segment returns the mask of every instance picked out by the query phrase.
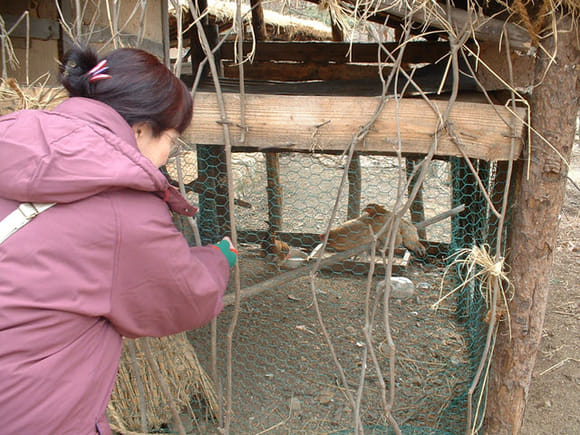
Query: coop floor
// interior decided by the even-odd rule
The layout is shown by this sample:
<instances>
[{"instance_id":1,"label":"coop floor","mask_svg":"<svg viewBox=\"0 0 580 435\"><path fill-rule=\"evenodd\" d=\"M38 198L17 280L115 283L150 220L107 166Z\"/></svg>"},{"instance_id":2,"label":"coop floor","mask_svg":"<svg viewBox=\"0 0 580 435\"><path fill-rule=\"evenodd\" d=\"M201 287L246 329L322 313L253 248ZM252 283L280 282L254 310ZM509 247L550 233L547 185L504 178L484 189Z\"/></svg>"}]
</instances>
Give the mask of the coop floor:
<instances>
[{"instance_id":1,"label":"coop floor","mask_svg":"<svg viewBox=\"0 0 580 435\"><path fill-rule=\"evenodd\" d=\"M329 434L354 427L352 413L338 368L334 362L317 318L309 278L303 277L242 302L233 340L232 434ZM430 307L438 298L443 270L427 265L409 267L405 274L417 285L417 297L404 300L393 300L389 317L393 337L397 349L396 356L394 416L401 425L425 428L420 433L434 433L430 429L448 430L452 433L462 432L464 428L465 409L455 409L452 404L461 402L461 393L468 389L467 345L463 330L455 321L451 301L436 312ZM365 317L366 280L362 277L322 276L316 280L316 297L327 333L331 340L349 386L350 393L355 396L360 378L365 338L362 331ZM373 363L368 360L361 409L362 423L369 426L386 424L382 405L380 381ZM381 304L372 333L373 346L383 378L388 382L389 356ZM235 308L227 307L218 320L218 363L222 386L225 392L225 336ZM203 365L210 371L210 327L191 333L190 338ZM206 425L202 432L212 433Z\"/></svg>"}]
</instances>

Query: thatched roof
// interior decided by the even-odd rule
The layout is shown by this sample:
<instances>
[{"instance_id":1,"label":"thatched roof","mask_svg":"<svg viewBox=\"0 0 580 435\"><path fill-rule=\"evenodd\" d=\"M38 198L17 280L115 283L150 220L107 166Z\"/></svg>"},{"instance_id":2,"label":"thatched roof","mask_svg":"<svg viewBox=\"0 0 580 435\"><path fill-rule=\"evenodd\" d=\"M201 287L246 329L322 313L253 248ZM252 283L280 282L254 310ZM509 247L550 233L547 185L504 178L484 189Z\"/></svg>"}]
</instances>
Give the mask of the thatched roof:
<instances>
[{"instance_id":1,"label":"thatched roof","mask_svg":"<svg viewBox=\"0 0 580 435\"><path fill-rule=\"evenodd\" d=\"M455 1L455 7L449 9L444 0L306 0L304 2L318 4L320 10L327 11L334 22L348 34L353 28L366 22L374 22L397 28L407 17L416 23L418 31L444 30L451 27L464 28L473 33L472 38L486 40L481 34L481 27L492 28L491 32L505 34L507 30L511 38L516 38L512 47L524 51L539 44L542 32L550 22L549 15L556 10L562 10L576 15L580 14L580 0L487 0L483 2L479 0ZM328 40L332 39L330 26L320 21L303 19L278 13L264 8L264 18L268 39L301 41L308 40ZM222 30L232 25L236 9L236 1L222 1L208 0L209 20L218 24ZM251 20L249 0L242 0L242 14L249 30ZM180 0L184 11L184 28L191 24L192 20L188 8L189 0ZM176 39L175 10L170 12L170 20L172 40ZM493 40L502 40L499 36Z\"/></svg>"},{"instance_id":2,"label":"thatched roof","mask_svg":"<svg viewBox=\"0 0 580 435\"><path fill-rule=\"evenodd\" d=\"M302 18L286 15L270 10L264 8L264 21L269 39L276 40L328 40L332 39L332 35L330 26L320 21ZM236 2L228 1L222 1L208 0L208 10L210 21L216 24L222 29L231 27L235 18L237 5ZM193 21L189 11L188 2L182 2L182 8L184 12L183 23L183 29L187 28ZM251 22L250 4L244 2L241 6L241 13L245 24L249 26ZM176 10L170 7L170 24L172 36L176 34Z\"/></svg>"}]
</instances>

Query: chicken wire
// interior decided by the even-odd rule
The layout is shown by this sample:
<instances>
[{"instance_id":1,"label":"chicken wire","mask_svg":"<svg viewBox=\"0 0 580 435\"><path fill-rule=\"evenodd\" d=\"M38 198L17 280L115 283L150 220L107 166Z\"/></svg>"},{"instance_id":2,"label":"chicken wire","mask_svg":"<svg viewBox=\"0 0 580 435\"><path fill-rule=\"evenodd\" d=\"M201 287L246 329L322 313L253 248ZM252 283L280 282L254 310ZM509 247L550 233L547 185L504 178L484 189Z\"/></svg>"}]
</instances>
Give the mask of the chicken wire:
<instances>
[{"instance_id":1,"label":"chicken wire","mask_svg":"<svg viewBox=\"0 0 580 435\"><path fill-rule=\"evenodd\" d=\"M229 212L234 213L238 239L241 292L257 288L252 297L243 298L237 312L233 302L233 283L226 298L226 307L215 323L217 346L216 367L212 367L211 326L188 334L203 366L213 375L224 412L227 408L227 335L235 315L236 323L232 338L231 407L230 434L299 434L396 433L395 428L405 434L463 434L468 426L476 429L482 418L485 401L485 377L479 373L487 333L489 308L476 280L468 283L443 301L439 299L463 281L466 271L450 262L454 252L477 245L495 246L497 221L490 209L490 201L497 206L503 197L503 166L481 161L464 162L460 157L431 161L420 190L410 208L417 216L406 213L404 219L418 223L460 206L459 212L417 231L427 253L421 257L398 245L392 261L392 274L411 279L412 294L396 294L385 302L379 283L391 269L385 260L366 251L320 268L313 279L309 273L316 258L308 259L328 227L336 227L353 217L348 194L337 194L348 164L344 156L326 154L276 153L277 167L273 173L268 167L272 162L265 153L232 153L234 209L228 210L227 174L222 146L186 146L181 151L178 166L173 159L165 169L174 185L180 177L188 198L201 209L196 219L203 244L214 242L231 233ZM357 155L360 171L360 213L368 203L380 204L391 210L407 197L406 180L419 160L373 155ZM220 418L193 429L193 433L218 433ZM196 242L190 223L176 217L176 223L192 244ZM289 251L279 255L272 239L285 242ZM335 221L329 221L335 201L338 205ZM287 259L300 258L297 266Z\"/></svg>"}]
</instances>

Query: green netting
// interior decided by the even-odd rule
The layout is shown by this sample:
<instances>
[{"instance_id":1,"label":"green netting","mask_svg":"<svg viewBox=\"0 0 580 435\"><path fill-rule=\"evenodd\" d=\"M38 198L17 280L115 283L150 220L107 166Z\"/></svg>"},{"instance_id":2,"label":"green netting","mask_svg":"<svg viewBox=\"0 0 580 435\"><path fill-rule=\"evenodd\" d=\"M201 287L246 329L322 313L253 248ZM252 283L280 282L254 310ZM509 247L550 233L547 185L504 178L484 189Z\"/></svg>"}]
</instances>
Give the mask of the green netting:
<instances>
[{"instance_id":1,"label":"green netting","mask_svg":"<svg viewBox=\"0 0 580 435\"><path fill-rule=\"evenodd\" d=\"M395 248L391 275L409 278L416 291L409 297L393 297L386 308L378 284L391 267L378 255L375 261L368 251L323 264L312 282L308 276L316 260L308 260L329 226L335 228L360 215L368 204L378 204L390 211L404 203L418 178L415 171L422 159L357 154L348 168L344 156L316 153L232 153L232 179L228 180L223 147L201 145L185 147L179 158L183 189L200 210L196 220L203 245L231 234L232 212L238 239L241 292L252 290L254 296L242 299L233 338L232 355L232 410L231 433L325 434L353 433L353 417L358 414L364 433L392 433L385 409L392 406L392 415L404 434L458 434L467 431L468 399L473 406L469 417L476 428L481 421L485 404L485 369L471 396L467 395L482 360L488 326L488 309L478 281L471 282L433 308L440 298L465 280L468 269L451 263L454 253L473 246L488 245L492 256L497 244L497 221L481 188L499 209L503 196L504 166L473 160L470 167L460 157L430 161L424 180L403 219L417 224L461 205L463 210L416 232L427 253L423 256L404 247L405 238ZM227 375L227 334L236 310L230 303L216 321L218 389L224 394ZM211 373L211 326L190 333L190 338L205 368ZM188 221L176 218L176 223L194 246L195 236ZM176 162L171 160L165 171L175 184L180 179ZM317 254L327 259L341 252L340 248ZM234 209L229 211L228 182L234 195ZM366 318L371 318L371 330L364 336ZM390 332L396 348L394 355L388 345ZM343 174L346 182L343 194L338 195ZM337 215L331 223L330 216L337 202ZM365 311L365 307L375 305L375 310ZM376 359L368 357L371 347ZM208 422L209 427L217 427L217 422ZM405 185L412 175L415 181Z\"/></svg>"}]
</instances>

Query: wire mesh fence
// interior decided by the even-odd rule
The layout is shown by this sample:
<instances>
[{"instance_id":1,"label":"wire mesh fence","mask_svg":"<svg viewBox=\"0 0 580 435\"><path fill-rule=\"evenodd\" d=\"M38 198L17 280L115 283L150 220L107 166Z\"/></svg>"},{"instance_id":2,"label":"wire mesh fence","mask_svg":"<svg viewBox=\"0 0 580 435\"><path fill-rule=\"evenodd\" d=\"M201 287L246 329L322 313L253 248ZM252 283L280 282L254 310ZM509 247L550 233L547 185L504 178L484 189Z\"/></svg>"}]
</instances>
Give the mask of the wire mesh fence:
<instances>
[{"instance_id":1,"label":"wire mesh fence","mask_svg":"<svg viewBox=\"0 0 580 435\"><path fill-rule=\"evenodd\" d=\"M406 248L408 236L394 237L393 258L365 250L350 256L348 250L372 240L359 237L360 227L351 228L323 253L318 250L328 228L336 229L368 217L374 203L390 214L411 192L419 159L357 154L349 164L346 156L309 153L232 153L232 180L228 180L221 146L184 146L178 158L166 166L168 178L183 188L200 209L197 219L203 244L211 242L231 233L232 212L238 237L241 302L237 309L232 293L226 296L226 307L213 328L209 326L188 334L202 364L209 369L215 364L216 386L225 407L228 372L228 333L231 338L231 433L311 434L316 433L391 433L396 426L404 434L461 433L480 424L485 401L485 377L478 373L486 344L489 304L478 280L464 280L474 270L452 263L454 253L484 244L495 246L497 220L490 207L503 199L503 165L473 160L470 169L462 159L431 160L424 179L400 225L415 226L413 235L424 250ZM228 210L227 183L233 183L234 209ZM195 241L188 222L177 222L193 245ZM218 419L205 425L203 431L217 430ZM398 287L398 277L407 278L407 289ZM215 363L212 354L212 330L215 334ZM390 298L385 298L385 278L389 283ZM336 219L329 221L336 202ZM319 268L315 262L318 257L323 259Z\"/></svg>"}]
</instances>

